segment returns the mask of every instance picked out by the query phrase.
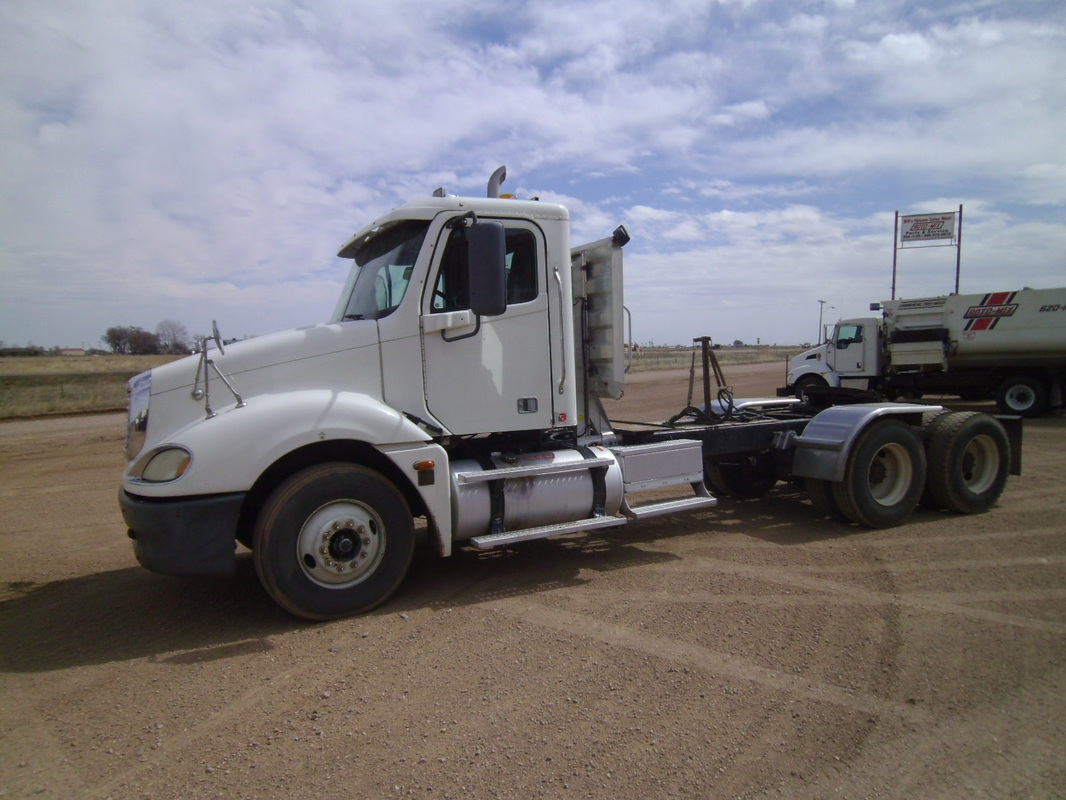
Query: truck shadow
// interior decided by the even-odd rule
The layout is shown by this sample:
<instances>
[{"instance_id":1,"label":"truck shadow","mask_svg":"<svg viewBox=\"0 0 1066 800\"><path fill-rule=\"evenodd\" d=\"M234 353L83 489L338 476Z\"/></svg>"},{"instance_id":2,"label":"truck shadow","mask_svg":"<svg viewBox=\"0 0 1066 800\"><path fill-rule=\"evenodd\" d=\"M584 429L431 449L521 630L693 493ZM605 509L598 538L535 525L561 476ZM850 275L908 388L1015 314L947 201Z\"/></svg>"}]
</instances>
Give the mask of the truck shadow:
<instances>
[{"instance_id":1,"label":"truck shadow","mask_svg":"<svg viewBox=\"0 0 1066 800\"><path fill-rule=\"evenodd\" d=\"M14 596L0 604L0 670L14 672L40 672L149 657L178 659L178 663L211 660L239 653L272 649L267 637L292 630L302 624L274 605L260 586L250 559L239 557L237 573L230 579L174 578L153 574L138 566L42 584L7 585Z\"/></svg>"},{"instance_id":2,"label":"truck shadow","mask_svg":"<svg viewBox=\"0 0 1066 800\"><path fill-rule=\"evenodd\" d=\"M0 603L0 672L42 673L76 667L146 659L173 664L192 664L271 651L278 635L325 624L296 619L274 604L260 585L249 553L238 554L236 574L226 579L161 577L137 566L42 584L7 584L8 599ZM360 617L372 626L375 620L409 611L479 604L506 597L540 593L587 582L580 571L619 569L676 557L648 552L621 542L589 541L587 536L577 535L560 540L533 542L519 548L483 553L463 549L449 559L418 557L397 592L380 608Z\"/></svg>"},{"instance_id":3,"label":"truck shadow","mask_svg":"<svg viewBox=\"0 0 1066 800\"><path fill-rule=\"evenodd\" d=\"M427 607L437 609L483 604L512 597L539 594L556 589L578 587L594 580L590 573L629 569L681 560L686 556L655 547L674 538L698 536L710 546L718 535L737 533L775 545L792 546L862 535L866 528L833 520L815 509L799 487L780 483L767 497L751 500L722 499L716 508L689 514L659 517L620 527L537 540L483 552L461 547L448 559L417 559L403 589L387 605L392 610L412 611Z\"/></svg>"},{"instance_id":4,"label":"truck shadow","mask_svg":"<svg viewBox=\"0 0 1066 800\"><path fill-rule=\"evenodd\" d=\"M794 546L843 539L861 539L864 535L883 536L887 529L873 529L833 518L814 506L802 488L794 485L779 483L766 497L746 500L723 499L715 510L719 525L735 529L749 536L775 545ZM931 509L918 506L907 520L905 525L920 525L941 521L947 516L964 517L951 512Z\"/></svg>"},{"instance_id":5,"label":"truck shadow","mask_svg":"<svg viewBox=\"0 0 1066 800\"><path fill-rule=\"evenodd\" d=\"M402 589L388 604L392 610L438 609L479 605L509 598L540 594L557 589L579 587L592 581L587 572L604 572L678 560L678 555L646 550L638 546L642 542L665 538L633 531L634 525L592 533L579 533L528 542L489 551L460 548L449 559L417 558Z\"/></svg>"},{"instance_id":6,"label":"truck shadow","mask_svg":"<svg viewBox=\"0 0 1066 800\"><path fill-rule=\"evenodd\" d=\"M236 575L225 579L164 577L133 567L43 584L7 585L8 600L0 602L0 671L33 673L146 658L174 664L192 664L273 650L272 637L321 624L297 620L274 604L260 586L249 552L238 554ZM495 601L583 586L595 578L591 573L630 569L679 560L685 556L655 546L676 537L706 536L706 543L713 546L716 534L740 534L785 547L862 535L865 529L828 519L809 504L798 487L780 483L767 497L748 501L722 500L716 508L687 515L666 516L599 531L561 536L483 552L461 547L448 559L418 555L400 589L380 608L362 617L368 623L401 613L487 604ZM919 510L914 521L940 515Z\"/></svg>"}]
</instances>

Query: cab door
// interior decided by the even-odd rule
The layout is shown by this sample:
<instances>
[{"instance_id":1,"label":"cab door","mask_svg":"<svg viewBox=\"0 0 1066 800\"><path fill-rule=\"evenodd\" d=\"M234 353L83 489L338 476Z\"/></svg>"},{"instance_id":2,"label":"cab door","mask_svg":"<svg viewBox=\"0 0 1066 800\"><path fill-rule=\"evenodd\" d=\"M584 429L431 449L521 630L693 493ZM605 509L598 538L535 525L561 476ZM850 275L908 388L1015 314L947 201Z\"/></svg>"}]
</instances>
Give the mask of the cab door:
<instances>
[{"instance_id":1,"label":"cab door","mask_svg":"<svg viewBox=\"0 0 1066 800\"><path fill-rule=\"evenodd\" d=\"M452 434L465 434L550 428L554 417L551 371L551 354L545 243L542 231L530 221L504 220L507 275L507 307L498 317L475 316L471 310L466 259L465 228L459 225L442 229L422 299L423 377L427 411Z\"/></svg>"},{"instance_id":2,"label":"cab door","mask_svg":"<svg viewBox=\"0 0 1066 800\"><path fill-rule=\"evenodd\" d=\"M852 322L840 323L836 328L827 353L827 362L842 378L855 377L866 377L877 374L878 368L876 326L868 326L862 319Z\"/></svg>"}]
</instances>

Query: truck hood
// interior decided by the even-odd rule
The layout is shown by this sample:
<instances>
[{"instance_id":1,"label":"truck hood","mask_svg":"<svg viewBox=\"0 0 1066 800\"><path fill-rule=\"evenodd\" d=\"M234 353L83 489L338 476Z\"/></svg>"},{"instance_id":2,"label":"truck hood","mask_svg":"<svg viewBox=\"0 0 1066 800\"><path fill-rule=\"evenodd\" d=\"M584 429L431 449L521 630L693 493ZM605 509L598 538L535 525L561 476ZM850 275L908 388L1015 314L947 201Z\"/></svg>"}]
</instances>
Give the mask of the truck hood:
<instances>
[{"instance_id":1,"label":"truck hood","mask_svg":"<svg viewBox=\"0 0 1066 800\"><path fill-rule=\"evenodd\" d=\"M359 383L380 384L378 374L353 376L353 370L342 370L342 374L328 373L322 366L322 359L342 359L345 353L351 354L354 361L363 362L366 356L357 356L352 352L371 347L375 348L374 359L376 363L377 322L367 320L323 324L276 333L226 345L224 354L212 347L207 355L233 383L235 389L246 399L254 394L265 376L270 382L272 392L285 385L276 382L295 370L312 378L304 386L309 389L320 385L335 388L357 389ZM152 371L152 394L157 395L179 389L192 390L201 356L194 355L156 368ZM229 393L214 372L210 375L212 396L217 393L220 400ZM314 374L321 374L320 380L314 380Z\"/></svg>"},{"instance_id":2,"label":"truck hood","mask_svg":"<svg viewBox=\"0 0 1066 800\"><path fill-rule=\"evenodd\" d=\"M127 488L142 496L167 496L175 491L169 482L152 483L139 480L138 464L142 468L158 449L181 448L191 457L191 465L181 477L180 490L191 495L247 491L265 466L299 447L331 439L355 439L373 444L426 441L429 435L383 401L378 324L375 320L354 320L289 331L226 346L224 355L214 348L207 352L226 380L209 367L207 394L199 355L166 365L132 380L130 427L143 431L143 439L128 451ZM202 469L201 465L218 463L233 460L225 470ZM138 384L146 391L150 382L150 394L137 396Z\"/></svg>"},{"instance_id":3,"label":"truck hood","mask_svg":"<svg viewBox=\"0 0 1066 800\"><path fill-rule=\"evenodd\" d=\"M828 346L827 342L803 352L791 358L789 362L787 383L791 387L800 376L811 373L818 374L824 373L827 369L825 365Z\"/></svg>"}]
</instances>

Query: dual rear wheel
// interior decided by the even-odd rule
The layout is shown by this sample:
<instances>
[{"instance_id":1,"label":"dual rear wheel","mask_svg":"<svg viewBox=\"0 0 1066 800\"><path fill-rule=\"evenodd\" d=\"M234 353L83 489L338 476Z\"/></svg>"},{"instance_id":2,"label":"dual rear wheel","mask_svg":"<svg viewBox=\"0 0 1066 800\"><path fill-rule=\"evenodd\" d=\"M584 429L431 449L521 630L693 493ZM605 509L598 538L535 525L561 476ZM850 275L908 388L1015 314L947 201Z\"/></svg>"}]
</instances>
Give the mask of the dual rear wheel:
<instances>
[{"instance_id":1,"label":"dual rear wheel","mask_svg":"<svg viewBox=\"0 0 1066 800\"><path fill-rule=\"evenodd\" d=\"M926 445L928 460L928 475L926 491L922 499L923 505L968 514L984 512L997 501L1006 485L1011 459L1009 439L1002 426L993 418L977 412L957 412L939 416L933 421Z\"/></svg>"},{"instance_id":2,"label":"dual rear wheel","mask_svg":"<svg viewBox=\"0 0 1066 800\"><path fill-rule=\"evenodd\" d=\"M934 414L919 430L899 420L885 420L872 425L862 433L849 455L843 480L838 482L810 479L806 481L808 493L816 507L836 519L875 528L891 527L904 521L919 503L960 513L977 513L988 509L997 501L1005 486L1010 462L1009 441L1001 425L989 416L972 412Z\"/></svg>"},{"instance_id":3,"label":"dual rear wheel","mask_svg":"<svg viewBox=\"0 0 1066 800\"><path fill-rule=\"evenodd\" d=\"M926 460L920 439L912 427L898 420L891 419L873 424L860 437L849 456L843 481L831 483L832 498L840 512L845 518L868 527L883 528L899 524L912 512L921 496L926 476Z\"/></svg>"}]
</instances>

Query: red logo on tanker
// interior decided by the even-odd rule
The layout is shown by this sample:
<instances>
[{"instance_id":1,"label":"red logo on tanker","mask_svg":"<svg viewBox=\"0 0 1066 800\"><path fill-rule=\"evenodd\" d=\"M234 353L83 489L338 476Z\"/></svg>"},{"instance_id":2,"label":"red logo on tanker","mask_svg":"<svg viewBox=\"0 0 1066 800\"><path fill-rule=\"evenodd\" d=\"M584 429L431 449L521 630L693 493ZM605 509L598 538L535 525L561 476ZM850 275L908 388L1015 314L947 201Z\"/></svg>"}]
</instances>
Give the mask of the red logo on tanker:
<instances>
[{"instance_id":1,"label":"red logo on tanker","mask_svg":"<svg viewBox=\"0 0 1066 800\"><path fill-rule=\"evenodd\" d=\"M969 331L989 330L995 327L999 319L1013 315L1019 306L1013 302L1016 292L987 293L980 304L969 307L963 317L968 320L964 330Z\"/></svg>"}]
</instances>

